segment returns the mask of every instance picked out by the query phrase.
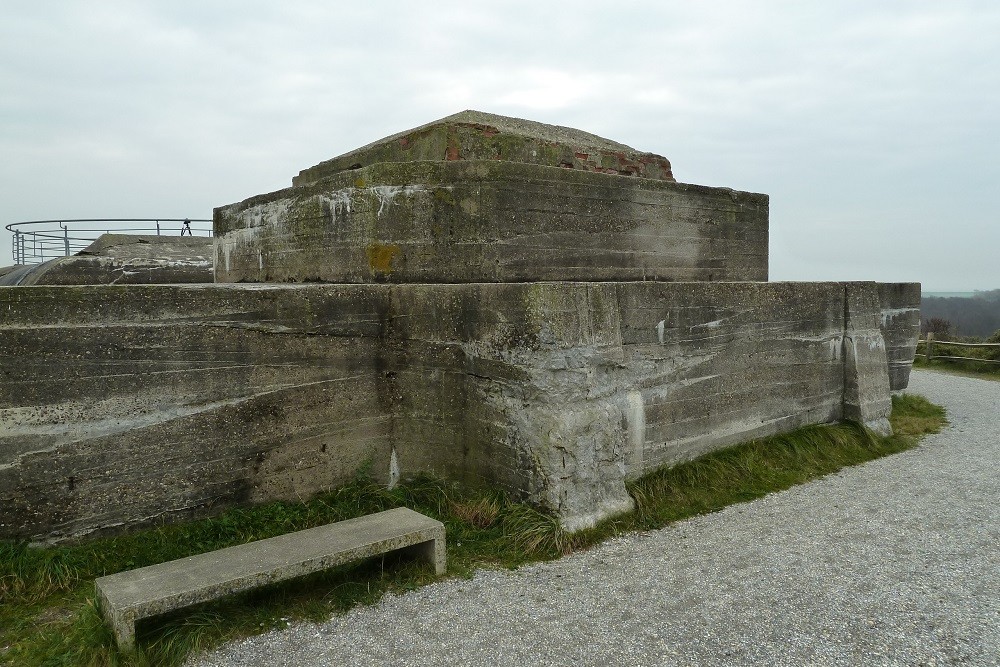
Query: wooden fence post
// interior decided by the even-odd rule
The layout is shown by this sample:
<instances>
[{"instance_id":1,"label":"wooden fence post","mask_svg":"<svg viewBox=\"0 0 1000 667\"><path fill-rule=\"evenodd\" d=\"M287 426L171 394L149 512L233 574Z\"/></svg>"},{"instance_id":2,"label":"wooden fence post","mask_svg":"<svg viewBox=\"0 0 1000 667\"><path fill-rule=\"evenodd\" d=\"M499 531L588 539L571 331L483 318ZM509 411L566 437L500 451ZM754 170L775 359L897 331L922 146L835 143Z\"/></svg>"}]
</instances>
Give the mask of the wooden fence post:
<instances>
[{"instance_id":1,"label":"wooden fence post","mask_svg":"<svg viewBox=\"0 0 1000 667\"><path fill-rule=\"evenodd\" d=\"M934 335L932 332L928 332L926 338L926 346L925 353L926 359L929 363L931 361L933 354L933 347Z\"/></svg>"}]
</instances>

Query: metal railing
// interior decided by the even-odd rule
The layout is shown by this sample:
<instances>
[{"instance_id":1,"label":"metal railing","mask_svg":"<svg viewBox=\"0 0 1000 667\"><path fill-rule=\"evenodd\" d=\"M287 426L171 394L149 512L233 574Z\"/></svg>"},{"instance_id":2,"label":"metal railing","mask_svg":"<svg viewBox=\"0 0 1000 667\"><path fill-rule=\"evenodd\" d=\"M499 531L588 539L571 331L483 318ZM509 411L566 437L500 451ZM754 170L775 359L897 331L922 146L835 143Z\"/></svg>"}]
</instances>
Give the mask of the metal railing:
<instances>
[{"instance_id":1,"label":"metal railing","mask_svg":"<svg viewBox=\"0 0 1000 667\"><path fill-rule=\"evenodd\" d=\"M140 234L176 236L212 236L212 220L191 218L179 219L130 219L108 218L104 219L70 219L29 221L6 224L5 228L13 234L13 258L15 264L37 264L59 257L72 255L84 249L101 235L107 233Z\"/></svg>"}]
</instances>

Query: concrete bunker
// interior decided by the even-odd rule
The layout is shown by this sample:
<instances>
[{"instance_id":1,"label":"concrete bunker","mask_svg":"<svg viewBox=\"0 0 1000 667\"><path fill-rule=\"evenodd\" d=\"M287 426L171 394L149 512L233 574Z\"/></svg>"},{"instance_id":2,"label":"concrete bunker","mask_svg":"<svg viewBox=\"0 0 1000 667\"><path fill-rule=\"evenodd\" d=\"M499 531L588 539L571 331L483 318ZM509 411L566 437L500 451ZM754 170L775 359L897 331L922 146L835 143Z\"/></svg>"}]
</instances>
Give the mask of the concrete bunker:
<instances>
[{"instance_id":1,"label":"concrete bunker","mask_svg":"<svg viewBox=\"0 0 1000 667\"><path fill-rule=\"evenodd\" d=\"M37 263L10 267L9 271L0 269L0 286L134 284L210 283L214 280L212 259L213 239L202 236L163 236L159 235L109 232L103 234L77 253L60 257Z\"/></svg>"},{"instance_id":2,"label":"concrete bunker","mask_svg":"<svg viewBox=\"0 0 1000 667\"><path fill-rule=\"evenodd\" d=\"M676 183L666 159L575 130L467 111L372 144L301 172L290 188L215 209L214 284L0 287L0 346L6 351L0 395L0 538L55 540L213 512L223 506L281 498L302 498L342 483L366 465L383 480L419 472L499 486L547 508L571 531L632 507L625 480L730 444L815 423L849 419L886 431L890 392L907 384L919 327L919 283L767 283L767 195Z\"/></svg>"}]
</instances>

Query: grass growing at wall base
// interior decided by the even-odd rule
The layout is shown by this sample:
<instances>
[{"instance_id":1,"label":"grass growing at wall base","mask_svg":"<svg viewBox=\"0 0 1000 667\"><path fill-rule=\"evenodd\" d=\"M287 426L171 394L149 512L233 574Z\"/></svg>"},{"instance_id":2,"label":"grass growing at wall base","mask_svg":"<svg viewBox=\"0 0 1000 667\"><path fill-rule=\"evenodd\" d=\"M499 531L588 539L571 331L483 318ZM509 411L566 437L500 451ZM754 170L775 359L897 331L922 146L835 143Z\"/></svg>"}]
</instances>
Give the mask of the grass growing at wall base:
<instances>
[{"instance_id":1,"label":"grass growing at wall base","mask_svg":"<svg viewBox=\"0 0 1000 667\"><path fill-rule=\"evenodd\" d=\"M944 410L914 395L893 398L893 436L885 439L852 424L809 427L796 432L740 445L642 478L628 486L637 509L582 533L566 534L551 517L495 491L473 491L433 479L417 479L390 491L364 478L306 503L276 503L229 511L220 517L181 525L170 525L79 545L45 549L0 542L0 665L178 665L192 652L230 638L282 627L295 619L322 619L356 605L376 602L386 591L408 591L436 579L429 567L390 555L241 595L140 625L138 652L129 656L120 655L93 602L95 577L394 507L408 506L444 521L447 527L450 575L469 575L480 567L514 567L529 562L555 558L624 532L658 528L670 522L742 502L857 464L912 447L920 435L939 430L945 422Z\"/></svg>"}]
</instances>

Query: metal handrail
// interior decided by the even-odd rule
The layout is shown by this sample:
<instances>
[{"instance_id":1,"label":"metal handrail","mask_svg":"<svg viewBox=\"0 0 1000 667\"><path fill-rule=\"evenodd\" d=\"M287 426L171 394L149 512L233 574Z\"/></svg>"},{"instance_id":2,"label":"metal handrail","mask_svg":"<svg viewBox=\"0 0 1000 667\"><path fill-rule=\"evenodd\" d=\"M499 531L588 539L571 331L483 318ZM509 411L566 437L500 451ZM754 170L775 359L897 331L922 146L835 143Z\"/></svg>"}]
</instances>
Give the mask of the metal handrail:
<instances>
[{"instance_id":1,"label":"metal handrail","mask_svg":"<svg viewBox=\"0 0 1000 667\"><path fill-rule=\"evenodd\" d=\"M102 234L109 233L212 236L211 220L190 218L178 219L163 218L151 219L129 218L106 218L102 219L65 219L26 221L7 224L5 228L13 234L13 258L15 264L32 264L41 263L58 257L71 255L84 249ZM114 223L95 228L77 227L77 223ZM117 226L122 223L153 223L140 226ZM42 226L42 229L31 229L32 226ZM209 223L207 227L202 223Z\"/></svg>"}]
</instances>

